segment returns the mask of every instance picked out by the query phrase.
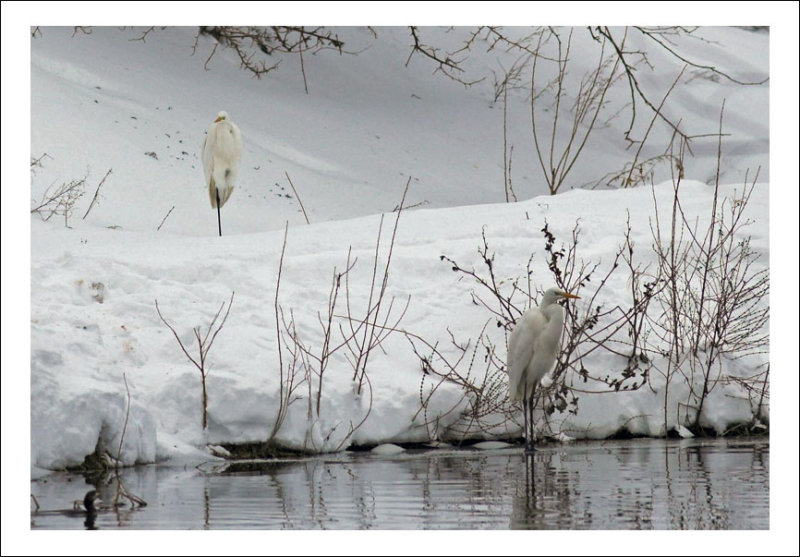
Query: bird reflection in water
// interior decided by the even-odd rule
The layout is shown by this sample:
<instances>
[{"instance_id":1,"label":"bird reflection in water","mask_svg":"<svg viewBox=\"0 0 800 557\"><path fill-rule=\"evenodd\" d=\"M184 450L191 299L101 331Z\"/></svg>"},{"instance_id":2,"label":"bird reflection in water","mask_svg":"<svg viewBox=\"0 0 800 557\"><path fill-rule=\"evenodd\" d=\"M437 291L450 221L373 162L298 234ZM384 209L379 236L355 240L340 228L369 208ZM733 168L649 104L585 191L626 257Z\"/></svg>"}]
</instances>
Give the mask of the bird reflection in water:
<instances>
[{"instance_id":1,"label":"bird reflection in water","mask_svg":"<svg viewBox=\"0 0 800 557\"><path fill-rule=\"evenodd\" d=\"M121 526L124 520L130 513L147 506L147 502L127 490L119 475L114 476L116 488L106 488L102 491L113 491L113 496L110 497L110 503L103 503L103 497L98 488L87 491L83 499L74 501L72 509L48 510L41 510L37 498L31 493L31 497L35 506L31 513L32 525L36 517L59 516L78 518L84 518L83 526L90 530L98 529L95 524L98 514L113 512L116 516L118 524ZM123 508L127 506L122 500L127 500L130 504L129 511L125 512ZM103 483L103 479L99 479L97 483Z\"/></svg>"},{"instance_id":2,"label":"bird reflection in water","mask_svg":"<svg viewBox=\"0 0 800 557\"><path fill-rule=\"evenodd\" d=\"M100 495L96 490L92 489L87 492L82 501L75 501L72 509L48 510L40 510L38 502L32 494L33 501L36 507L32 512L32 516L62 516L78 518L85 517L84 526L88 529L92 530L96 529L95 522L98 510L95 505L95 501L100 500Z\"/></svg>"},{"instance_id":3,"label":"bird reflection in water","mask_svg":"<svg viewBox=\"0 0 800 557\"><path fill-rule=\"evenodd\" d=\"M520 481L512 500L512 507L509 526L513 529L534 529L573 528L574 524L570 522L570 512L574 510L576 494L573 482L578 481L574 475L566 472L559 466L554 465L553 458L559 458L549 451L539 451L531 453L527 452L523 453L525 470L524 484ZM588 521L587 525L591 523L591 516L584 516L581 520Z\"/></svg>"}]
</instances>

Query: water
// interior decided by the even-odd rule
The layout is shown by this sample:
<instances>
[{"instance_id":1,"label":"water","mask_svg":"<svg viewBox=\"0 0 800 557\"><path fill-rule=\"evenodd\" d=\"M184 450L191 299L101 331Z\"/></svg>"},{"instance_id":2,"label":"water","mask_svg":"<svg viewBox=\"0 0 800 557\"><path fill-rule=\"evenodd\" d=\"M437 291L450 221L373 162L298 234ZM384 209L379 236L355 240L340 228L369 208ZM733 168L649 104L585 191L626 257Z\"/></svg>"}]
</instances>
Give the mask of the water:
<instances>
[{"instance_id":1,"label":"water","mask_svg":"<svg viewBox=\"0 0 800 557\"><path fill-rule=\"evenodd\" d=\"M631 440L542 446L531 459L518 448L489 451L463 450L411 451L395 456L376 456L369 453L349 453L270 463L235 463L217 470L210 462L198 469L150 466L127 470L120 476L128 490L149 502L145 508L100 512L91 526L101 529L647 529L769 529L769 440L765 438L702 440ZM30 484L43 510L69 508L93 486L77 475L52 474ZM87 527L85 517L30 513L32 529L81 529ZM99 487L108 502L113 494L115 479Z\"/></svg>"}]
</instances>

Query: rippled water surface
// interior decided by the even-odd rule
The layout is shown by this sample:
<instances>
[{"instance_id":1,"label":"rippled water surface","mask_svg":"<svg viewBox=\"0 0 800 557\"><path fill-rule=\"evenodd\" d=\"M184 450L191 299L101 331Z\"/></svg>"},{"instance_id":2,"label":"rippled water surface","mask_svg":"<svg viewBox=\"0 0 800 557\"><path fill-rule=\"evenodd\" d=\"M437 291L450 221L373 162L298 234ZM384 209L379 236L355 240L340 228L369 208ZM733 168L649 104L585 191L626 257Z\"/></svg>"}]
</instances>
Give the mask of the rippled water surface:
<instances>
[{"instance_id":1,"label":"rippled water surface","mask_svg":"<svg viewBox=\"0 0 800 557\"><path fill-rule=\"evenodd\" d=\"M222 466L209 463L199 469L149 466L125 471L121 477L128 490L149 502L145 508L100 512L91 526L102 529L769 529L769 442L767 438L717 440L633 440L541 446L531 459L518 448L489 451L465 450L410 451L393 456L352 453L279 462L239 463ZM93 487L80 475L52 474L32 482L31 489L43 510L66 509ZM38 529L85 529L87 517L31 512L31 527ZM107 502L114 494L115 480L97 486Z\"/></svg>"}]
</instances>

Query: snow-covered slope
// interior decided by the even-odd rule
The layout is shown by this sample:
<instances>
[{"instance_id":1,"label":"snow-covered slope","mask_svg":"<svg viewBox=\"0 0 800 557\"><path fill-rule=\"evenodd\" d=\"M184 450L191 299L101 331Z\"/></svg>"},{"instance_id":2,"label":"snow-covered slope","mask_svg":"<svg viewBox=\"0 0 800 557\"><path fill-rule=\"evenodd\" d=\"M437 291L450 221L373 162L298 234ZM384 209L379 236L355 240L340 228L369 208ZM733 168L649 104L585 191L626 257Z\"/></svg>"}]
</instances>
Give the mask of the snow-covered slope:
<instances>
[{"instance_id":1,"label":"snow-covered slope","mask_svg":"<svg viewBox=\"0 0 800 557\"><path fill-rule=\"evenodd\" d=\"M297 60L285 59L279 70L258 81L240 69L232 53L219 48L204 70L213 41L202 36L192 56L195 28L156 30L143 41L129 41L142 31L95 28L91 35L72 36L72 29L44 28L32 42L32 156L48 155L33 175L32 199L38 199L49 185L88 175L87 191L68 223L32 217L31 374L32 464L50 469L80 463L101 439L115 454L126 415L125 374L132 400L121 457L126 464L195 455L205 443L265 441L279 411L279 366L274 300L284 223L290 224L279 294L282 309L312 352L320 346L333 273L356 261L348 279L353 315L364 311L369 293L381 213L386 213L377 268L385 264L396 204L410 179L407 205L417 206L402 213L392 257L386 302L395 297L395 317L410 298L401 328L438 346L475 339L491 315L470 300L471 286L439 258L444 254L468 268L478 265L482 231L497 257L495 273L505 281L523 276L532 253L534 287L550 286L541 231L545 220L559 241L566 241L580 218L580 258L607 267L623 239L628 209L635 242L647 262L654 193L662 210L670 205L671 183L614 191L577 190L632 159L622 135L629 122L622 114L596 130L561 195L547 198L530 136L530 105L525 88L509 92L509 140L515 147L511 174L519 203L503 203L503 110L488 79L468 89L438 74L417 54L407 66L409 36L403 28L377 28L377 39L365 28L336 30L357 55L323 51L304 60L310 93L305 94ZM330 451L356 443L427 441L457 423L469 401L455 384L441 383L420 414L420 399L433 392L407 337L394 332L369 356L369 389L354 395L353 369L344 349L334 355L325 372L320 413L309 423L308 386L301 386L276 438L284 446ZM670 98L671 117L685 120L689 134L715 132L722 97L726 102L722 193L730 198L741 194L745 168L762 168L748 211L752 244L766 267L768 252L767 85L743 86L690 71ZM663 435L664 387L653 377L651 387L631 392L582 396L577 416L565 414L558 430L573 436L603 437L625 429L636 434ZM216 237L216 216L208 205L198 156L205 128L223 108L241 128L245 147L240 183L222 212L224 237ZM690 41L691 55L751 82L767 77L768 34L741 29L702 29L706 42ZM204 329L235 291L231 313L208 355L209 431L201 431L201 378L157 314L154 301L188 347L194 346L193 327ZM706 185L716 171L716 138L698 138L681 193L688 216L707 218L714 189ZM712 391L704 424L719 431L752 418L754 409L738 385L731 382ZM654 72L642 71L642 83L660 101L682 66L665 56L653 56ZM517 55L476 51L468 66L470 76L490 75ZM620 272L605 286L603 303L611 307L624 301L629 286ZM592 69L591 40L575 38L576 74ZM746 376L767 359L763 355L725 369L731 375ZM663 151L669 131L657 130L648 157ZM85 221L94 188L109 168L113 170ZM312 223L307 225L285 173L289 173ZM458 40L442 30L426 30L432 42ZM623 83L608 102L624 105L629 90ZM505 337L491 324L486 337L501 347ZM672 386L670 406L688 396L680 386ZM620 362L596 357L592 365L612 369ZM517 435L513 422L495 431L497 435ZM349 427L369 418L348 438Z\"/></svg>"},{"instance_id":2,"label":"snow-covered slope","mask_svg":"<svg viewBox=\"0 0 800 557\"><path fill-rule=\"evenodd\" d=\"M493 77L520 57L516 52L489 51L479 42L465 65L468 80L486 79L468 88L432 71L436 66L417 53L407 65L410 39L406 28L381 27L376 38L365 28L337 28L351 55L328 50L304 58L310 93L305 95L298 59L285 57L278 69L259 80L240 68L235 55L219 47L204 69L214 39L202 35L193 54L195 27L151 31L144 42L130 40L141 35L142 29L93 28L91 35L75 34L71 28L41 28L41 36L32 39L32 155L49 154L32 190L36 199L49 184L89 175L90 186L95 185L110 167L114 172L102 189L102 205L90 213L87 222L136 230L155 230L172 206L176 207L162 229L168 233L209 235L213 216L203 196L199 150L208 123L224 108L240 126L246 142L239 185L227 208L226 231L231 234L281 228L287 218L292 224L305 222L285 174L291 177L312 222L370 214L393 209L408 176L414 176L409 201L436 207L503 201L503 102L494 102ZM761 167L760 179L768 181L768 85L743 86L691 67L665 104L665 112L691 135L716 133L722 100L726 100L723 182L741 182L745 170ZM635 152L622 137L629 123L629 88L622 80L606 95L608 105L562 190L597 181L631 161ZM711 63L741 81L760 81L768 77L768 34L732 28L708 28L681 42L682 51L700 64ZM514 147L510 176L518 199L548 193L534 149L530 123L529 84L524 80L509 92L508 148ZM658 103L683 66L651 47L654 70L638 69L642 88ZM709 183L716 172L716 138L700 136L691 144L695 156L686 158L686 176ZM574 31L570 75L580 78L593 69L599 57L596 44L582 28ZM656 125L639 160L664 153L672 131L665 125ZM458 46L468 32L426 29L422 36L433 44ZM542 95L538 112L542 128L554 109L552 95ZM634 137L642 137L652 114L640 105ZM538 65L537 82L547 83L555 76L553 66ZM658 168L657 182L671 177L667 166ZM519 37L529 30L511 28L510 35Z\"/></svg>"}]
</instances>

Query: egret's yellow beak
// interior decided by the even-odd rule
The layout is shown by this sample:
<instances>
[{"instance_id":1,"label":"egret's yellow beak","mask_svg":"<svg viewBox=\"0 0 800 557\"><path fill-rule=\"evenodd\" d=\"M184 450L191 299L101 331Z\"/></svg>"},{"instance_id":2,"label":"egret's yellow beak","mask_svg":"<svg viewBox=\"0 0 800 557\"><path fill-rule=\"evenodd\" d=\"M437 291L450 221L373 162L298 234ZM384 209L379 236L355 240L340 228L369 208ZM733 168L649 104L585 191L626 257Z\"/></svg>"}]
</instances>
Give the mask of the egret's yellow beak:
<instances>
[{"instance_id":1,"label":"egret's yellow beak","mask_svg":"<svg viewBox=\"0 0 800 557\"><path fill-rule=\"evenodd\" d=\"M217 123L225 119L225 117L223 116L219 116L215 121L215 123Z\"/></svg>"},{"instance_id":2,"label":"egret's yellow beak","mask_svg":"<svg viewBox=\"0 0 800 557\"><path fill-rule=\"evenodd\" d=\"M561 295L566 298L576 299L580 299L580 297L576 295L566 292L562 292Z\"/></svg>"}]
</instances>

